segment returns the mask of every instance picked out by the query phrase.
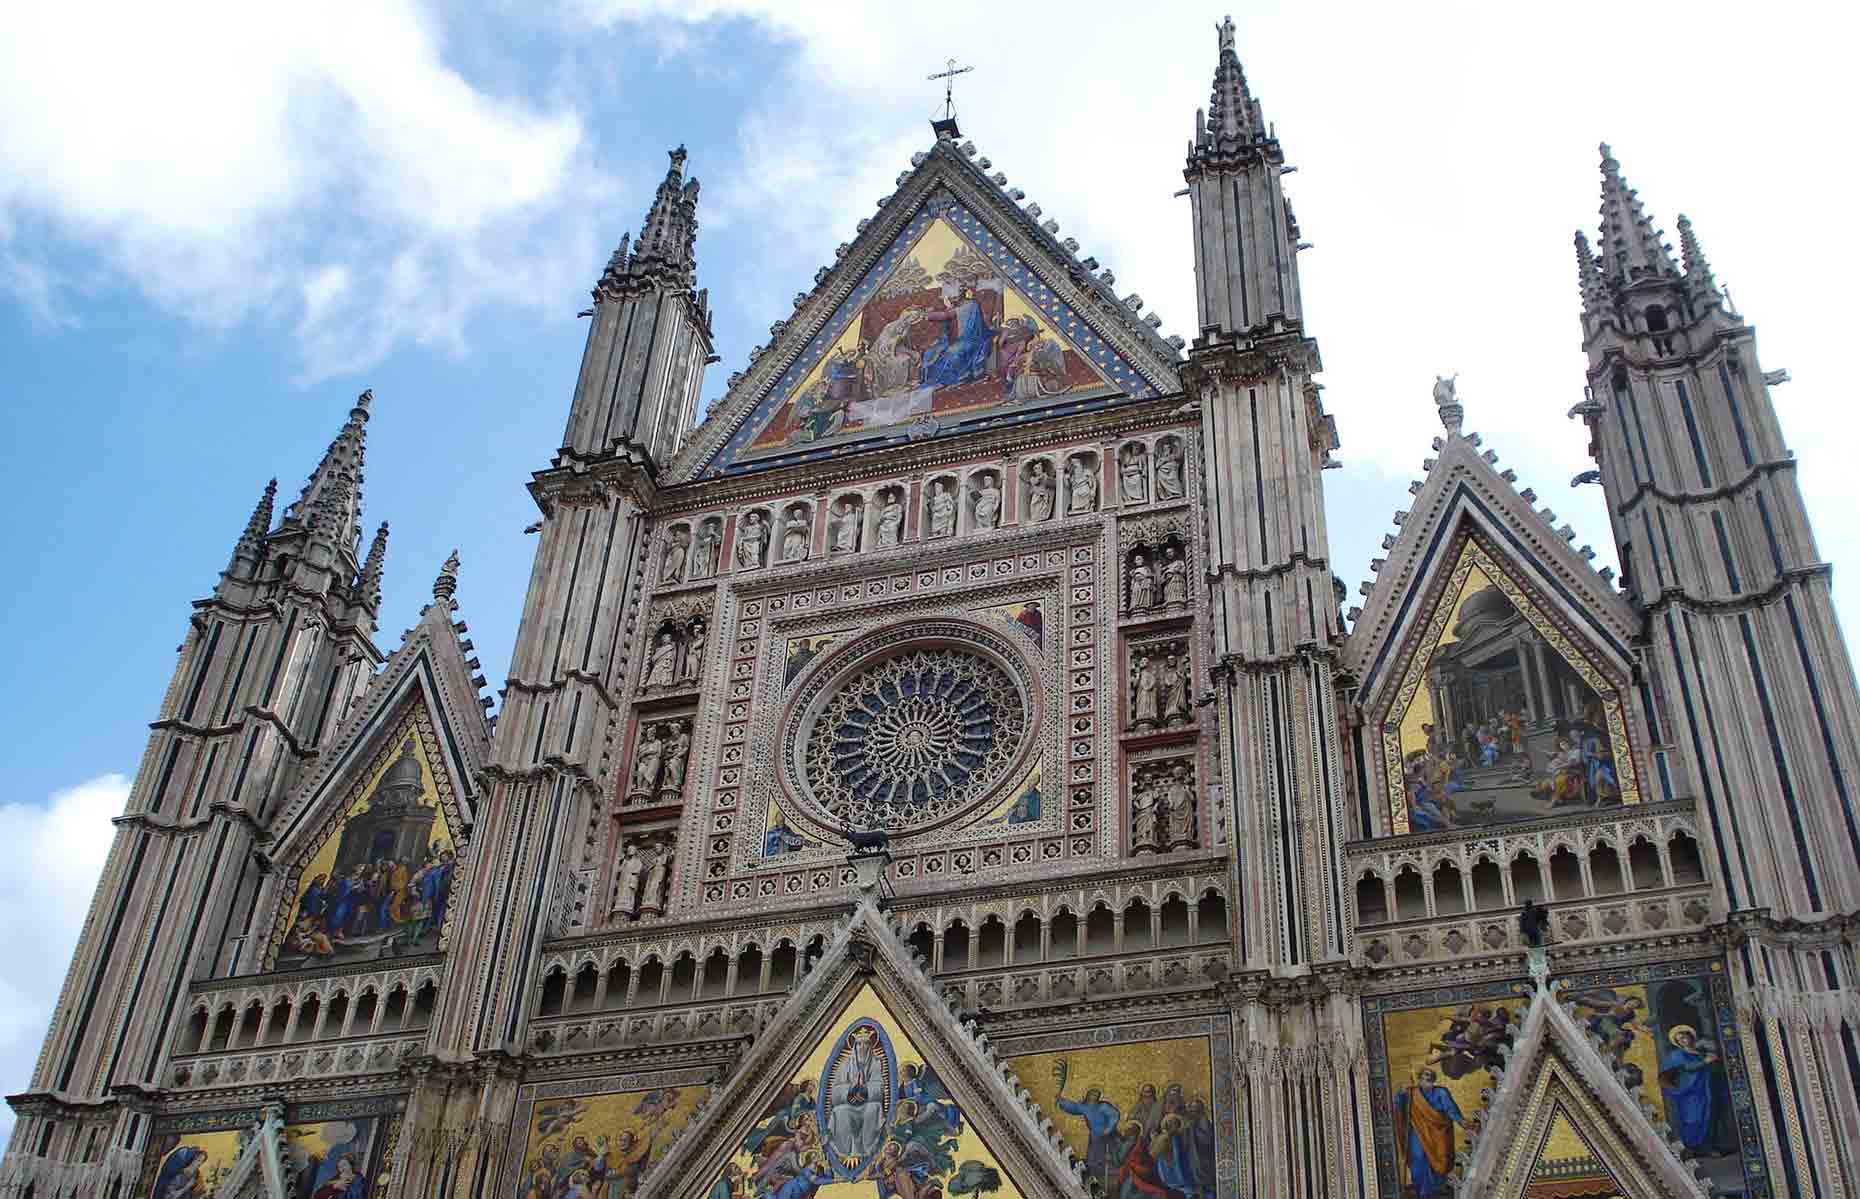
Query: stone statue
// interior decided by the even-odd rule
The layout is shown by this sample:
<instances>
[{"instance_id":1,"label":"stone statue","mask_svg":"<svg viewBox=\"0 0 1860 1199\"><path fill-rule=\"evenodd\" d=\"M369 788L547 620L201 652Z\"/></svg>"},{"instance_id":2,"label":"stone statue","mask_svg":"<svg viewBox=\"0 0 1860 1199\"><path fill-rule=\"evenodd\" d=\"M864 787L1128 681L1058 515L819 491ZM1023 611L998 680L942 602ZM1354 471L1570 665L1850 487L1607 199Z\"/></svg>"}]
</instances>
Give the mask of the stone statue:
<instances>
[{"instance_id":1,"label":"stone statue","mask_svg":"<svg viewBox=\"0 0 1860 1199\"><path fill-rule=\"evenodd\" d=\"M658 783L664 758L665 744L659 737L657 725L646 725L635 753L631 794L653 795Z\"/></svg>"},{"instance_id":2,"label":"stone statue","mask_svg":"<svg viewBox=\"0 0 1860 1199\"><path fill-rule=\"evenodd\" d=\"M1161 822L1162 814L1158 808L1160 798L1159 789L1148 775L1139 775L1134 781L1131 804L1131 842L1133 852L1160 852L1163 844Z\"/></svg>"},{"instance_id":3,"label":"stone statue","mask_svg":"<svg viewBox=\"0 0 1860 1199\"><path fill-rule=\"evenodd\" d=\"M707 637L706 627L702 621L693 623L689 630L682 665L681 681L695 682L700 678L702 670Z\"/></svg>"},{"instance_id":4,"label":"stone statue","mask_svg":"<svg viewBox=\"0 0 1860 1199\"><path fill-rule=\"evenodd\" d=\"M675 682L678 647L669 630L660 630L649 656L645 681L647 686L669 685Z\"/></svg>"},{"instance_id":5,"label":"stone statue","mask_svg":"<svg viewBox=\"0 0 1860 1199\"><path fill-rule=\"evenodd\" d=\"M1177 442L1166 440L1159 444L1156 465L1156 490L1158 499L1166 501L1180 500L1184 494L1182 453Z\"/></svg>"},{"instance_id":6,"label":"stone statue","mask_svg":"<svg viewBox=\"0 0 1860 1199\"><path fill-rule=\"evenodd\" d=\"M721 538L714 524L707 522L700 526L691 552L690 578L695 579L712 577L716 574Z\"/></svg>"},{"instance_id":7,"label":"stone statue","mask_svg":"<svg viewBox=\"0 0 1860 1199\"><path fill-rule=\"evenodd\" d=\"M616 880L612 908L613 913L635 919L639 913L640 889L642 880L647 864L632 840L627 840L622 847L620 855L616 862L615 875Z\"/></svg>"},{"instance_id":8,"label":"stone statue","mask_svg":"<svg viewBox=\"0 0 1860 1199\"><path fill-rule=\"evenodd\" d=\"M850 499L841 499L835 507L831 521L832 553L850 553L859 550L859 514Z\"/></svg>"},{"instance_id":9,"label":"stone statue","mask_svg":"<svg viewBox=\"0 0 1860 1199\"><path fill-rule=\"evenodd\" d=\"M1147 454L1143 446L1134 444L1126 446L1120 454L1119 473L1121 501L1126 504L1139 504L1148 501L1148 485L1146 463Z\"/></svg>"},{"instance_id":10,"label":"stone statue","mask_svg":"<svg viewBox=\"0 0 1860 1199\"><path fill-rule=\"evenodd\" d=\"M1168 655L1158 673L1157 698L1158 712L1161 719L1171 721L1186 715L1185 694L1185 677L1176 656Z\"/></svg>"},{"instance_id":11,"label":"stone statue","mask_svg":"<svg viewBox=\"0 0 1860 1199\"><path fill-rule=\"evenodd\" d=\"M664 741L664 768L660 791L664 793L682 794L688 755L692 744L685 721L673 723L671 736Z\"/></svg>"},{"instance_id":12,"label":"stone statue","mask_svg":"<svg viewBox=\"0 0 1860 1199\"><path fill-rule=\"evenodd\" d=\"M805 506L797 505L789 511L784 531L781 555L783 561L800 561L808 556L810 539L809 514Z\"/></svg>"},{"instance_id":13,"label":"stone statue","mask_svg":"<svg viewBox=\"0 0 1860 1199\"><path fill-rule=\"evenodd\" d=\"M1170 849L1194 848L1198 840L1196 832L1196 803L1188 766L1179 764L1171 772L1166 788L1169 798L1166 820L1167 844Z\"/></svg>"},{"instance_id":14,"label":"stone statue","mask_svg":"<svg viewBox=\"0 0 1860 1199\"><path fill-rule=\"evenodd\" d=\"M1051 468L1045 460L1037 460L1032 464L1029 480L1029 519L1035 522L1051 519L1055 510L1056 486Z\"/></svg>"},{"instance_id":15,"label":"stone statue","mask_svg":"<svg viewBox=\"0 0 1860 1199\"><path fill-rule=\"evenodd\" d=\"M672 848L669 844L654 848L642 879L638 910L639 915L662 915L665 911L672 854Z\"/></svg>"},{"instance_id":16,"label":"stone statue","mask_svg":"<svg viewBox=\"0 0 1860 1199\"><path fill-rule=\"evenodd\" d=\"M681 527L673 530L663 555L660 580L661 584L673 584L682 580L687 559L688 531Z\"/></svg>"},{"instance_id":17,"label":"stone statue","mask_svg":"<svg viewBox=\"0 0 1860 1199\"><path fill-rule=\"evenodd\" d=\"M1461 431L1464 414L1464 408L1457 396L1456 386L1457 374L1449 377L1437 376L1433 391L1433 397L1442 423L1449 433L1458 436Z\"/></svg>"},{"instance_id":18,"label":"stone statue","mask_svg":"<svg viewBox=\"0 0 1860 1199\"><path fill-rule=\"evenodd\" d=\"M1146 610L1156 605L1155 576L1144 553L1139 551L1133 555L1129 582L1130 608L1133 612Z\"/></svg>"},{"instance_id":19,"label":"stone statue","mask_svg":"<svg viewBox=\"0 0 1860 1199\"><path fill-rule=\"evenodd\" d=\"M752 511L744 516L739 523L734 554L738 566L747 569L757 568L762 564L767 532L764 520L760 513Z\"/></svg>"},{"instance_id":20,"label":"stone statue","mask_svg":"<svg viewBox=\"0 0 1860 1199\"><path fill-rule=\"evenodd\" d=\"M1159 679L1151 657L1138 657L1132 681L1132 725L1157 724L1160 712Z\"/></svg>"},{"instance_id":21,"label":"stone statue","mask_svg":"<svg viewBox=\"0 0 1860 1199\"><path fill-rule=\"evenodd\" d=\"M985 474L980 477L979 488L974 497L973 506L975 529L994 529L998 524L1002 499L1002 493L992 475Z\"/></svg>"},{"instance_id":22,"label":"stone statue","mask_svg":"<svg viewBox=\"0 0 1860 1199\"><path fill-rule=\"evenodd\" d=\"M877 541L879 546L888 547L900 544L904 525L904 508L898 492L894 490L885 492L878 519Z\"/></svg>"},{"instance_id":23,"label":"stone statue","mask_svg":"<svg viewBox=\"0 0 1860 1199\"><path fill-rule=\"evenodd\" d=\"M1068 515L1078 515L1095 511L1098 503L1098 491L1096 473L1086 458L1078 457L1069 461L1067 469Z\"/></svg>"},{"instance_id":24,"label":"stone statue","mask_svg":"<svg viewBox=\"0 0 1860 1199\"><path fill-rule=\"evenodd\" d=\"M941 480L933 482L929 505L930 523L930 536L934 538L954 535L955 530L957 510L956 499Z\"/></svg>"},{"instance_id":25,"label":"stone statue","mask_svg":"<svg viewBox=\"0 0 1860 1199\"><path fill-rule=\"evenodd\" d=\"M1166 605L1185 605L1188 601L1188 580L1186 564L1172 545L1165 549L1165 559L1162 569L1162 598Z\"/></svg>"}]
</instances>

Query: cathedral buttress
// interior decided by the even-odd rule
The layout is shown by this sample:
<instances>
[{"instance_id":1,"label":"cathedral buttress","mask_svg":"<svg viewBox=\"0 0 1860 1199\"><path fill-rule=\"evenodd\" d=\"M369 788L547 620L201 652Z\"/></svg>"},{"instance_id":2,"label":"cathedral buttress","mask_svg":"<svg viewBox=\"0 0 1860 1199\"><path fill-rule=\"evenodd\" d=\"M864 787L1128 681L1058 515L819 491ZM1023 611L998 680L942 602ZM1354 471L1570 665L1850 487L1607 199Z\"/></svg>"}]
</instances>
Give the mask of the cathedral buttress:
<instances>
[{"instance_id":1,"label":"cathedral buttress","mask_svg":"<svg viewBox=\"0 0 1860 1199\"><path fill-rule=\"evenodd\" d=\"M364 391L294 504L272 528L275 479L265 488L212 594L196 602L175 670L135 779L29 1089L12 1100L20 1116L7 1161L20 1177L76 1161L100 1162L118 1180L131 1179L148 1131L144 1113L160 1082L190 982L253 970L258 948L239 935L262 877L255 852L264 823L384 660L374 641L387 536L382 525L365 559L359 555L365 429L372 395Z\"/></svg>"},{"instance_id":2,"label":"cathedral buttress","mask_svg":"<svg viewBox=\"0 0 1860 1199\"><path fill-rule=\"evenodd\" d=\"M1854 1003L1854 958L1805 932L1831 929L1860 909L1860 694L1830 598L1831 566L1820 559L1769 388L1788 377L1759 366L1754 332L1718 286L1691 223L1681 216L1678 263L1604 144L1600 242L1576 235L1588 394L1571 412L1587 424L1628 591L1643 617L1649 665L1665 699L1676 793L1693 796L1710 832L1709 863L1730 914L1731 962L1743 998L1769 1034L1758 1046L1762 1074L1772 1090L1766 1118L1780 1130L1792 1192L1815 1162L1842 1161L1837 1147L1860 1139L1856 1026L1843 1021L1832 1039L1808 1014Z\"/></svg>"}]
</instances>

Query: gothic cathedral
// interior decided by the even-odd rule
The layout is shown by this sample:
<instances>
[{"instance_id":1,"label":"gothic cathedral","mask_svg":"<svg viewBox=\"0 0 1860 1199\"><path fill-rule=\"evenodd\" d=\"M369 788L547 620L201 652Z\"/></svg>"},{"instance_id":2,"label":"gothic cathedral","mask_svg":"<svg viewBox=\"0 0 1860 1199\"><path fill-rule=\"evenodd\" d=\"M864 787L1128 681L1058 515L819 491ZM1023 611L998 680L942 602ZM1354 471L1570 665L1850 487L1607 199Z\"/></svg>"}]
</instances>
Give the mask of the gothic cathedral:
<instances>
[{"instance_id":1,"label":"gothic cathedral","mask_svg":"<svg viewBox=\"0 0 1860 1199\"><path fill-rule=\"evenodd\" d=\"M695 262L699 186L678 149L640 230L606 264L561 445L530 485L542 520L521 626L495 721L447 561L416 626L391 653L376 646L386 526L363 548L364 392L294 504L260 500L212 593L198 602L125 813L0 1172L4 1199L1427 1199L1431 1197L1860 1197L1860 696L1750 325L1730 306L1684 216L1673 252L1603 147L1600 241L1576 240L1587 385L1569 414L1585 423L1622 570L1617 579L1468 430L1453 379L1434 381L1434 450L1355 609L1330 567L1322 475L1338 442L1304 315L1283 152L1242 74L1229 21L1188 152L1199 335L1171 339L947 121L699 421L712 318Z\"/></svg>"}]
</instances>

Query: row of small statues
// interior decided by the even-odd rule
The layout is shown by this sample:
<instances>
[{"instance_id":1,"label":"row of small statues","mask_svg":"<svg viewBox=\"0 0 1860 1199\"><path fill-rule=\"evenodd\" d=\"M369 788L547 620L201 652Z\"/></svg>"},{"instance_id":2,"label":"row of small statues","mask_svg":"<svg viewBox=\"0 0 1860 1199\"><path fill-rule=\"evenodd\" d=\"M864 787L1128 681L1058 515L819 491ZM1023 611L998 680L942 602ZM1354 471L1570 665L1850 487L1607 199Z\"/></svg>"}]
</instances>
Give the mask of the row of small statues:
<instances>
[{"instance_id":1,"label":"row of small statues","mask_svg":"<svg viewBox=\"0 0 1860 1199\"><path fill-rule=\"evenodd\" d=\"M722 549L721 523L714 518L700 523L695 538L683 526L673 529L661 561L660 585L714 577ZM1098 510L1098 473L1093 459L1081 454L1066 461L1064 485L1066 515L1084 515ZM828 549L833 554L859 551L865 523L863 502L848 496L835 502L828 519ZM741 570L761 567L775 532L761 512L750 511L739 520L733 552L734 565ZM1030 464L1026 481L1029 521L1051 520L1058 508L1060 483L1048 461L1039 458ZM1150 486L1146 446L1132 443L1120 451L1118 467L1119 493L1125 504L1148 502ZM1004 493L994 473L980 472L967 492L973 528L992 529L1000 524ZM785 513L777 558L784 563L805 560L811 554L812 510L805 504L796 504ZM955 535L958 518L958 489L943 479L932 481L927 502L928 534L932 539ZM877 546L884 549L902 543L906 515L901 488L881 490L875 534ZM1158 449L1154 487L1159 501L1180 500L1184 493L1182 455L1179 445L1167 441Z\"/></svg>"},{"instance_id":2,"label":"row of small statues","mask_svg":"<svg viewBox=\"0 0 1860 1199\"><path fill-rule=\"evenodd\" d=\"M674 843L667 835L625 839L615 866L615 885L611 916L633 919L664 914L667 906L674 854Z\"/></svg>"},{"instance_id":3,"label":"row of small statues","mask_svg":"<svg viewBox=\"0 0 1860 1199\"><path fill-rule=\"evenodd\" d=\"M675 636L672 627L661 627L649 652L645 670L644 684L649 687L694 683L700 679L707 640L707 631L704 622L698 619L684 628L682 637Z\"/></svg>"},{"instance_id":4,"label":"row of small statues","mask_svg":"<svg viewBox=\"0 0 1860 1199\"><path fill-rule=\"evenodd\" d=\"M1164 546L1158 566L1152 566L1149 555L1141 548L1131 554L1128 575L1129 609L1134 612L1159 607L1187 605L1189 592L1188 568L1185 561L1175 546Z\"/></svg>"},{"instance_id":5,"label":"row of small statues","mask_svg":"<svg viewBox=\"0 0 1860 1199\"><path fill-rule=\"evenodd\" d=\"M1191 769L1186 763L1141 769L1133 779L1131 798L1131 841L1133 853L1159 853L1198 847L1196 801Z\"/></svg>"},{"instance_id":6,"label":"row of small statues","mask_svg":"<svg viewBox=\"0 0 1860 1199\"><path fill-rule=\"evenodd\" d=\"M682 794L691 742L689 722L678 720L645 725L635 751L628 791L629 798L669 797L675 799Z\"/></svg>"},{"instance_id":7,"label":"row of small statues","mask_svg":"<svg viewBox=\"0 0 1860 1199\"><path fill-rule=\"evenodd\" d=\"M1131 722L1135 726L1187 723L1192 720L1192 688L1189 662L1185 653L1178 657L1176 653L1162 654L1138 655L1135 660L1131 681Z\"/></svg>"}]
</instances>

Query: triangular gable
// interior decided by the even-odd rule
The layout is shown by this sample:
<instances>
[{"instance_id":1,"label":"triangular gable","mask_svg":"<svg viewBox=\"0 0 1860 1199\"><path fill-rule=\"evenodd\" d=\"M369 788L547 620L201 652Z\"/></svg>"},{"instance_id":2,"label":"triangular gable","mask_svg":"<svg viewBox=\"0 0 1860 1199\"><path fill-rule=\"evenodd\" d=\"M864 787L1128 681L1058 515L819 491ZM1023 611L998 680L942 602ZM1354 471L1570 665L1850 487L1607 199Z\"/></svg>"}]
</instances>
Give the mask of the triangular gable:
<instances>
[{"instance_id":1,"label":"triangular gable","mask_svg":"<svg viewBox=\"0 0 1860 1199\"><path fill-rule=\"evenodd\" d=\"M268 822L269 853L278 866L269 884L264 969L379 955L384 942L400 954L440 949L472 822L477 778L489 750L489 727L478 702L478 683L453 624L450 573L441 576L440 593L346 716L311 771Z\"/></svg>"},{"instance_id":2,"label":"triangular gable","mask_svg":"<svg viewBox=\"0 0 1860 1199\"><path fill-rule=\"evenodd\" d=\"M979 1032L960 1020L913 961L898 931L868 897L839 930L821 959L750 1050L735 1075L715 1093L641 1182L640 1193L675 1199L706 1197L723 1177L806 1178L824 1189L858 1179L868 1191L884 1176L935 1179L950 1198L1039 1199L1084 1195L1077 1161L1053 1128L1025 1100L1024 1093Z\"/></svg>"},{"instance_id":3,"label":"triangular gable","mask_svg":"<svg viewBox=\"0 0 1860 1199\"><path fill-rule=\"evenodd\" d=\"M1343 658L1371 733L1366 745L1380 833L1403 833L1447 826L1529 819L1574 804L1635 803L1645 798L1637 747L1642 744L1631 694L1631 636L1637 625L1632 609L1498 472L1468 437L1447 438L1396 538L1344 646Z\"/></svg>"},{"instance_id":4,"label":"triangular gable","mask_svg":"<svg viewBox=\"0 0 1860 1199\"><path fill-rule=\"evenodd\" d=\"M1675 1145L1655 1131L1651 1115L1615 1075L1612 1065L1590 1043L1572 1015L1554 1001L1549 990L1539 986L1477 1132L1473 1133L1458 1194L1464 1199L1603 1199L1617 1195L1704 1199L1710 1190L1681 1159Z\"/></svg>"},{"instance_id":5,"label":"triangular gable","mask_svg":"<svg viewBox=\"0 0 1860 1199\"><path fill-rule=\"evenodd\" d=\"M716 406L669 469L676 481L810 461L850 447L862 449L1176 392L1176 350L1071 252L965 157L965 150L943 140L926 154L815 289Z\"/></svg>"}]
</instances>

